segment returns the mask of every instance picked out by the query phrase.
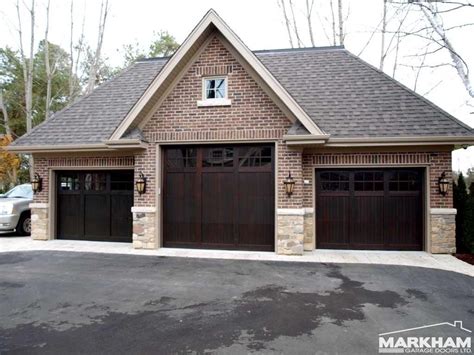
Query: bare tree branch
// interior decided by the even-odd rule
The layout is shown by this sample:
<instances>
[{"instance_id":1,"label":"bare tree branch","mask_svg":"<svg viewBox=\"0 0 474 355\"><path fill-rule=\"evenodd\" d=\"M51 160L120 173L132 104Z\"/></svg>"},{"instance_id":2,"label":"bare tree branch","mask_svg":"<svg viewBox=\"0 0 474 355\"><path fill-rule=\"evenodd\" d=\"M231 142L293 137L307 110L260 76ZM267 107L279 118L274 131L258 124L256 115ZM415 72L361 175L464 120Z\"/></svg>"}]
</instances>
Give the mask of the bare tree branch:
<instances>
[{"instance_id":1,"label":"bare tree branch","mask_svg":"<svg viewBox=\"0 0 474 355\"><path fill-rule=\"evenodd\" d=\"M303 45L303 44L300 38L298 28L297 22L295 16L293 2L292 0L289 0L289 4L292 16L293 26L294 31L297 41L298 47L302 47Z\"/></svg>"},{"instance_id":2,"label":"bare tree branch","mask_svg":"<svg viewBox=\"0 0 474 355\"><path fill-rule=\"evenodd\" d=\"M311 0L311 5L309 1L310 0L306 0L306 17L308 26L308 30L310 38L311 44L314 48L315 47L315 43L314 38L312 23L312 17L311 17L314 4L314 0Z\"/></svg>"},{"instance_id":3,"label":"bare tree branch","mask_svg":"<svg viewBox=\"0 0 474 355\"><path fill-rule=\"evenodd\" d=\"M280 0L276 2L279 4L280 8L281 7L287 31L289 41L291 48L294 48L293 39L292 39L290 22L287 14L284 0Z\"/></svg>"}]
</instances>

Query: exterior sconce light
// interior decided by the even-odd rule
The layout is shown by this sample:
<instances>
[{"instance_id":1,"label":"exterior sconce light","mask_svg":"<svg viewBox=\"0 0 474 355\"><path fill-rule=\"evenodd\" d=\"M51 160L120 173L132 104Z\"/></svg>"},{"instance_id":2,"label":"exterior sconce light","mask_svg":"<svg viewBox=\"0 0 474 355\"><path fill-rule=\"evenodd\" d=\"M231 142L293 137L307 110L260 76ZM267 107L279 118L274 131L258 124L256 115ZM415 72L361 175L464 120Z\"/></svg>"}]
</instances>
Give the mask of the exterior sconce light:
<instances>
[{"instance_id":1,"label":"exterior sconce light","mask_svg":"<svg viewBox=\"0 0 474 355\"><path fill-rule=\"evenodd\" d=\"M35 173L30 183L31 183L32 188L34 195L42 190L42 178L37 174L39 173Z\"/></svg>"},{"instance_id":2,"label":"exterior sconce light","mask_svg":"<svg viewBox=\"0 0 474 355\"><path fill-rule=\"evenodd\" d=\"M295 182L291 175L291 173L290 171L288 177L283 180L284 185L285 187L285 191L288 196L290 196L293 194Z\"/></svg>"},{"instance_id":3,"label":"exterior sconce light","mask_svg":"<svg viewBox=\"0 0 474 355\"><path fill-rule=\"evenodd\" d=\"M146 192L146 178L141 171L139 174L139 176L135 183L136 189L136 190L140 196Z\"/></svg>"},{"instance_id":4,"label":"exterior sconce light","mask_svg":"<svg viewBox=\"0 0 474 355\"><path fill-rule=\"evenodd\" d=\"M439 190L440 194L444 196L448 193L448 189L450 182L448 178L446 176L446 172L443 172L439 178L438 180Z\"/></svg>"}]
</instances>

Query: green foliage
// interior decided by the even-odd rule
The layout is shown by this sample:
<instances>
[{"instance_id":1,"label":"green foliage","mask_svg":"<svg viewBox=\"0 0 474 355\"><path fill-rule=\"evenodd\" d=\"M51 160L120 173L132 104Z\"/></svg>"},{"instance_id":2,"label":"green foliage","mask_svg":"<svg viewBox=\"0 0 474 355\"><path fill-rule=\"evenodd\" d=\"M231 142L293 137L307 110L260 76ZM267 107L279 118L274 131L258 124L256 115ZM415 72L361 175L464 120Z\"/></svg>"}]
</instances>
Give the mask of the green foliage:
<instances>
[{"instance_id":1,"label":"green foliage","mask_svg":"<svg viewBox=\"0 0 474 355\"><path fill-rule=\"evenodd\" d=\"M26 131L26 122L24 109L25 97L25 92L22 62L20 54L8 47L4 48L0 48L0 87L3 91L5 105L9 114L10 124L15 137L23 135ZM51 88L51 104L50 108L51 112L59 111L69 103L69 56L64 50L55 44L49 43L50 59L50 66L54 72ZM43 121L45 117L45 109L46 87L47 80L46 76L44 46L44 41L41 41L34 58L33 99L33 127ZM3 124L0 128L0 133L4 132ZM3 121L3 116L0 111L0 120Z\"/></svg>"},{"instance_id":2,"label":"green foliage","mask_svg":"<svg viewBox=\"0 0 474 355\"><path fill-rule=\"evenodd\" d=\"M464 174L460 173L457 180L457 185L456 182L453 186L453 200L454 206L457 210L456 219L456 242L457 250L460 251L465 249L464 230L464 218L466 206L466 202L468 197L466 183L465 185Z\"/></svg>"},{"instance_id":3,"label":"green foliage","mask_svg":"<svg viewBox=\"0 0 474 355\"><path fill-rule=\"evenodd\" d=\"M465 248L460 251L465 251L470 253L474 253L474 181L469 186L469 194L466 201L465 206L464 216L463 233L463 246Z\"/></svg>"},{"instance_id":4,"label":"green foliage","mask_svg":"<svg viewBox=\"0 0 474 355\"><path fill-rule=\"evenodd\" d=\"M127 67L132 64L136 61L144 58L157 57L164 57L169 56L175 52L179 46L174 37L166 31L160 31L158 32L154 32L154 39L147 49L143 49L139 43L137 42L130 44L124 45L122 49L122 54L124 59L124 63L123 67Z\"/></svg>"}]
</instances>

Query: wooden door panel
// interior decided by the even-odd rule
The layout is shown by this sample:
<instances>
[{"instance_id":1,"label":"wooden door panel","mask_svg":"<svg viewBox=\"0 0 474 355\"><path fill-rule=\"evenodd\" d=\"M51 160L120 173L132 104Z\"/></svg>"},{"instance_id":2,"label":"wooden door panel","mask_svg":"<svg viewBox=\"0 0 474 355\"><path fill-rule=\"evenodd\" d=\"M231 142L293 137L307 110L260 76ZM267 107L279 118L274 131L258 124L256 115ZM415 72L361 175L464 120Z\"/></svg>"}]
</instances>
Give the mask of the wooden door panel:
<instances>
[{"instance_id":1,"label":"wooden door panel","mask_svg":"<svg viewBox=\"0 0 474 355\"><path fill-rule=\"evenodd\" d=\"M316 240L318 248L373 249L410 250L423 250L423 171L419 169L330 169L318 170L316 174Z\"/></svg>"},{"instance_id":2,"label":"wooden door panel","mask_svg":"<svg viewBox=\"0 0 474 355\"><path fill-rule=\"evenodd\" d=\"M133 171L126 170L118 171L66 171L57 173L57 237L61 239L132 242L132 219L131 208L133 204Z\"/></svg>"},{"instance_id":3,"label":"wooden door panel","mask_svg":"<svg viewBox=\"0 0 474 355\"><path fill-rule=\"evenodd\" d=\"M351 207L351 219L350 242L355 248L362 247L369 249L378 248L383 248L384 244L384 227L383 223L384 215L384 196L354 196Z\"/></svg>"},{"instance_id":4,"label":"wooden door panel","mask_svg":"<svg viewBox=\"0 0 474 355\"><path fill-rule=\"evenodd\" d=\"M110 198L111 210L114 213L111 213L111 221L110 225L111 231L111 239L118 241L122 240L127 241L132 233L132 224L133 224L131 211L131 207L133 204L133 195L127 194L112 194Z\"/></svg>"},{"instance_id":5,"label":"wooden door panel","mask_svg":"<svg viewBox=\"0 0 474 355\"><path fill-rule=\"evenodd\" d=\"M196 184L196 177L195 173L179 173L168 173L166 176L166 195L164 207L165 211L164 230L167 237L166 242L177 243L198 243L196 230L199 217L198 212L197 200L195 196L197 187Z\"/></svg>"},{"instance_id":6,"label":"wooden door panel","mask_svg":"<svg viewBox=\"0 0 474 355\"><path fill-rule=\"evenodd\" d=\"M233 172L229 173L202 173L202 217L201 221L202 227L202 244L235 245L234 226L234 201L235 197L234 193L235 179Z\"/></svg>"},{"instance_id":7,"label":"wooden door panel","mask_svg":"<svg viewBox=\"0 0 474 355\"><path fill-rule=\"evenodd\" d=\"M110 220L109 215L110 209L108 195L98 194L92 195L84 195L84 235L85 239L101 240L106 236L110 236Z\"/></svg>"},{"instance_id":8,"label":"wooden door panel","mask_svg":"<svg viewBox=\"0 0 474 355\"><path fill-rule=\"evenodd\" d=\"M349 221L350 199L348 196L319 196L316 212L317 217L316 238L318 244L320 248L329 247L345 247L349 242Z\"/></svg>"},{"instance_id":9,"label":"wooden door panel","mask_svg":"<svg viewBox=\"0 0 474 355\"><path fill-rule=\"evenodd\" d=\"M164 246L176 247L217 248L237 249L274 250L274 173L273 162L274 148L270 145L253 145L219 146L205 146L167 147L164 151L164 182L163 204Z\"/></svg>"},{"instance_id":10,"label":"wooden door panel","mask_svg":"<svg viewBox=\"0 0 474 355\"><path fill-rule=\"evenodd\" d=\"M239 202L239 211L238 215L239 221L239 244L250 246L254 245L269 246L271 247L274 242L274 197L273 188L268 188L274 185L274 179L273 174L264 172L260 173L248 173L244 172L239 174L239 183L238 181L239 192L238 196Z\"/></svg>"},{"instance_id":11,"label":"wooden door panel","mask_svg":"<svg viewBox=\"0 0 474 355\"><path fill-rule=\"evenodd\" d=\"M58 222L58 235L67 238L71 238L76 239L81 237L83 233L82 232L83 224L82 222L80 206L81 206L81 196L78 194L68 194L66 195L59 195L57 200Z\"/></svg>"}]
</instances>

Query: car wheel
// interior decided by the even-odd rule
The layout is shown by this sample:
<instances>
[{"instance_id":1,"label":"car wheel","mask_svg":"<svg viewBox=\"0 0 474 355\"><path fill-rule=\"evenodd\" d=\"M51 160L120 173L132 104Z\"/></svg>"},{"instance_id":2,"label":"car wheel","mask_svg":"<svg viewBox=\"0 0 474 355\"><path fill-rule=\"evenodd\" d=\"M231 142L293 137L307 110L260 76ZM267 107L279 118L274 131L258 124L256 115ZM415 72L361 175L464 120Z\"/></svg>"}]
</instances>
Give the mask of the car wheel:
<instances>
[{"instance_id":1,"label":"car wheel","mask_svg":"<svg viewBox=\"0 0 474 355\"><path fill-rule=\"evenodd\" d=\"M28 214L24 214L21 216L16 229L17 234L22 235L30 235L31 233L31 216Z\"/></svg>"}]
</instances>

